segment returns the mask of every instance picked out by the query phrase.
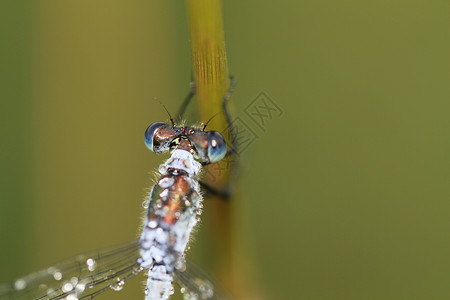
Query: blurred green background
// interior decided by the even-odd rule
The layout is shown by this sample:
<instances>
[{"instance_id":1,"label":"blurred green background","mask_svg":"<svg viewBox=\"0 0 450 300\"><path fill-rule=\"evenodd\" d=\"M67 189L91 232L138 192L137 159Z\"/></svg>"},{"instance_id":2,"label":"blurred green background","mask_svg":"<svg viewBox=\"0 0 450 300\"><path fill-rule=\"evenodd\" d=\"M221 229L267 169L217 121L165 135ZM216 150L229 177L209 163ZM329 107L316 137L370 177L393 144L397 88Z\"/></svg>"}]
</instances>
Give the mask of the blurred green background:
<instances>
[{"instance_id":1,"label":"blurred green background","mask_svg":"<svg viewBox=\"0 0 450 300\"><path fill-rule=\"evenodd\" d=\"M296 1L282 3L273 1L229 1L224 2L225 33L231 73L239 80L233 97L234 113L253 130L258 137L241 156L239 202L233 202L236 248L249 254L253 267L250 273L265 299L450 299L450 203L450 59L448 1ZM78 253L127 241L137 236L142 210L141 203L153 180L153 172L165 157L148 152L143 143L143 132L150 123L168 119L155 97L175 113L187 91L191 71L190 50L184 4L178 1L48 1L35 2L5 1L0 4L1 103L0 280L12 279ZM272 117L261 130L245 113L245 109L262 90L283 110L282 116ZM143 299L142 276L117 293L110 291L97 299ZM193 245L193 255L208 245L199 237L200 246ZM206 219L200 231L209 225Z\"/></svg>"}]
</instances>

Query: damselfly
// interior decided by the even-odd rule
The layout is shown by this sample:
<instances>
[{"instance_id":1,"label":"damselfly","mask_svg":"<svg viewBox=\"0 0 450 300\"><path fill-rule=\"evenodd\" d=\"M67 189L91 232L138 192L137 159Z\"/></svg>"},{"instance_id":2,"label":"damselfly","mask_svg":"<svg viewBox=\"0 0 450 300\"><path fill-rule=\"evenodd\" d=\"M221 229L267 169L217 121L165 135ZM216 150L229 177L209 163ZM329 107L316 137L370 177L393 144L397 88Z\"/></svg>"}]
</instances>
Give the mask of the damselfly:
<instances>
[{"instance_id":1,"label":"damselfly","mask_svg":"<svg viewBox=\"0 0 450 300\"><path fill-rule=\"evenodd\" d=\"M20 278L11 283L0 285L0 299L90 299L108 290L121 290L127 280L144 270L148 270L148 278L145 293L145 300L160 299L168 299L174 291L172 283L174 279L181 287L181 291L186 299L204 299L219 298L210 281L184 257L185 251L191 235L202 209L202 199L198 177L202 166L217 162L235 151L234 146L228 147L223 136L218 131L205 131L206 125L202 128L177 126L170 115L171 125L160 122L152 123L145 132L145 144L152 152L159 153L170 151L171 157L159 167L160 178L152 188L148 201L148 206L141 237L133 241L106 249L84 253L38 272ZM223 100L223 109L231 130L231 124L226 104L234 84L232 79L230 88ZM184 103L185 104L193 97L193 89Z\"/></svg>"}]
</instances>

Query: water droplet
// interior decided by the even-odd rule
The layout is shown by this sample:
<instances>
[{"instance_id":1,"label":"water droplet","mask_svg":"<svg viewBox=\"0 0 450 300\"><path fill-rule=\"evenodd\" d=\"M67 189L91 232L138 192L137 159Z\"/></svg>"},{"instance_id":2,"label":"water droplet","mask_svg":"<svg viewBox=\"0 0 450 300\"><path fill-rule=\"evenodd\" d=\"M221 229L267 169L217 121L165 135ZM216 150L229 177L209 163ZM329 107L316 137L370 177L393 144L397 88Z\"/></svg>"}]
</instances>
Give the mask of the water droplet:
<instances>
[{"instance_id":1,"label":"water droplet","mask_svg":"<svg viewBox=\"0 0 450 300\"><path fill-rule=\"evenodd\" d=\"M169 239L168 233L161 228L157 228L156 230L155 239L158 243L163 244L167 243L168 237ZM163 253L162 255L164 255Z\"/></svg>"},{"instance_id":2,"label":"water droplet","mask_svg":"<svg viewBox=\"0 0 450 300\"><path fill-rule=\"evenodd\" d=\"M185 287L181 287L180 291L183 295L186 291L186 288Z\"/></svg>"},{"instance_id":3,"label":"water droplet","mask_svg":"<svg viewBox=\"0 0 450 300\"><path fill-rule=\"evenodd\" d=\"M149 293L149 292L148 288L145 288L145 295L148 295Z\"/></svg>"},{"instance_id":4,"label":"water droplet","mask_svg":"<svg viewBox=\"0 0 450 300\"><path fill-rule=\"evenodd\" d=\"M201 279L196 277L195 282L197 285L199 290L202 294L201 293L201 298L206 299L213 297L214 293L214 291L212 283L210 281Z\"/></svg>"},{"instance_id":5,"label":"water droplet","mask_svg":"<svg viewBox=\"0 0 450 300\"><path fill-rule=\"evenodd\" d=\"M14 288L17 290L21 290L25 288L26 286L27 285L25 280L23 279L19 279L14 282Z\"/></svg>"},{"instance_id":6,"label":"water droplet","mask_svg":"<svg viewBox=\"0 0 450 300\"><path fill-rule=\"evenodd\" d=\"M170 207L168 206L164 206L163 209L163 214L165 215L169 214L170 210Z\"/></svg>"},{"instance_id":7,"label":"water droplet","mask_svg":"<svg viewBox=\"0 0 450 300\"><path fill-rule=\"evenodd\" d=\"M200 215L204 212L203 211L202 209L198 209L197 212L198 215Z\"/></svg>"},{"instance_id":8,"label":"water droplet","mask_svg":"<svg viewBox=\"0 0 450 300\"><path fill-rule=\"evenodd\" d=\"M123 289L125 283L124 281L119 279L120 278L117 278L117 282L113 284L110 285L111 289L113 289L115 291L119 291Z\"/></svg>"},{"instance_id":9,"label":"water droplet","mask_svg":"<svg viewBox=\"0 0 450 300\"><path fill-rule=\"evenodd\" d=\"M62 273L58 271L54 272L53 275L54 279L59 281L60 280L62 279Z\"/></svg>"},{"instance_id":10,"label":"water droplet","mask_svg":"<svg viewBox=\"0 0 450 300\"><path fill-rule=\"evenodd\" d=\"M53 293L53 296L56 292L54 289L50 288L47 290L47 295L51 297L52 295Z\"/></svg>"},{"instance_id":11,"label":"water droplet","mask_svg":"<svg viewBox=\"0 0 450 300\"><path fill-rule=\"evenodd\" d=\"M148 200L144 200L142 203L142 207L145 209L147 209L149 206L150 201Z\"/></svg>"},{"instance_id":12,"label":"water droplet","mask_svg":"<svg viewBox=\"0 0 450 300\"><path fill-rule=\"evenodd\" d=\"M160 165L158 170L160 170L158 171L162 174L165 174L167 170L167 167L164 165Z\"/></svg>"},{"instance_id":13,"label":"water droplet","mask_svg":"<svg viewBox=\"0 0 450 300\"><path fill-rule=\"evenodd\" d=\"M184 256L180 256L182 257L179 257L175 263L175 268L180 271L183 272L186 270L186 261Z\"/></svg>"},{"instance_id":14,"label":"water droplet","mask_svg":"<svg viewBox=\"0 0 450 300\"><path fill-rule=\"evenodd\" d=\"M160 187L161 186L163 188L167 188L173 186L174 182L174 178L172 177L166 177L162 178L158 183Z\"/></svg>"},{"instance_id":15,"label":"water droplet","mask_svg":"<svg viewBox=\"0 0 450 300\"><path fill-rule=\"evenodd\" d=\"M75 286L78 284L78 278L77 277L72 277L70 280L70 281L74 287Z\"/></svg>"},{"instance_id":16,"label":"water droplet","mask_svg":"<svg viewBox=\"0 0 450 300\"><path fill-rule=\"evenodd\" d=\"M155 204L157 208L161 208L162 206L162 202L159 198L158 201L157 199Z\"/></svg>"},{"instance_id":17,"label":"water droplet","mask_svg":"<svg viewBox=\"0 0 450 300\"><path fill-rule=\"evenodd\" d=\"M156 228L158 224L156 220L151 220L148 222L148 226L151 228Z\"/></svg>"},{"instance_id":18,"label":"water droplet","mask_svg":"<svg viewBox=\"0 0 450 300\"><path fill-rule=\"evenodd\" d=\"M74 287L72 284L73 283L68 282L64 284L63 283L62 290L62 291L66 293L72 291Z\"/></svg>"},{"instance_id":19,"label":"water droplet","mask_svg":"<svg viewBox=\"0 0 450 300\"><path fill-rule=\"evenodd\" d=\"M77 300L79 299L77 295L75 294L70 294L65 298L68 300Z\"/></svg>"},{"instance_id":20,"label":"water droplet","mask_svg":"<svg viewBox=\"0 0 450 300\"><path fill-rule=\"evenodd\" d=\"M96 269L97 265L96 261L94 259L90 258L86 260L86 263L88 267L88 270L92 272L93 271Z\"/></svg>"},{"instance_id":21,"label":"water droplet","mask_svg":"<svg viewBox=\"0 0 450 300\"><path fill-rule=\"evenodd\" d=\"M123 285L119 284L120 283L116 283L114 284L113 284L110 286L112 290L113 289L115 291L119 291L123 289Z\"/></svg>"},{"instance_id":22,"label":"water droplet","mask_svg":"<svg viewBox=\"0 0 450 300\"><path fill-rule=\"evenodd\" d=\"M133 274L135 274L135 275L144 270L144 268L140 266L139 266L135 268L134 267Z\"/></svg>"},{"instance_id":23,"label":"water droplet","mask_svg":"<svg viewBox=\"0 0 450 300\"><path fill-rule=\"evenodd\" d=\"M165 198L168 196L169 192L169 190L168 189L164 189L159 195L163 200L167 200Z\"/></svg>"},{"instance_id":24,"label":"water droplet","mask_svg":"<svg viewBox=\"0 0 450 300\"><path fill-rule=\"evenodd\" d=\"M186 291L183 295L183 299L186 300L198 300L199 298L197 294L193 292L189 291Z\"/></svg>"},{"instance_id":25,"label":"water droplet","mask_svg":"<svg viewBox=\"0 0 450 300\"><path fill-rule=\"evenodd\" d=\"M76 291L78 292L82 292L86 289L86 285L89 283L89 279L84 279L80 281L75 287Z\"/></svg>"}]
</instances>

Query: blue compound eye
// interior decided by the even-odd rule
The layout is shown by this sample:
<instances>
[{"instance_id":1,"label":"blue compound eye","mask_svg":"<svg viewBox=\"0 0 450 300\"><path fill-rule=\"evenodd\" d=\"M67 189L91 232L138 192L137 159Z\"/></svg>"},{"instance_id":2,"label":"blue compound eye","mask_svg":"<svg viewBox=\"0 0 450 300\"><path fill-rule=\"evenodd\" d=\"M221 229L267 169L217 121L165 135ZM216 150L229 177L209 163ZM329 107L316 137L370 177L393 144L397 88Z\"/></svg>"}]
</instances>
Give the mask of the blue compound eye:
<instances>
[{"instance_id":1,"label":"blue compound eye","mask_svg":"<svg viewBox=\"0 0 450 300\"><path fill-rule=\"evenodd\" d=\"M174 131L172 127L165 123L161 122L155 122L148 127L145 133L144 139L147 147L152 151L156 153L160 153L169 150L170 146L170 142L172 141L174 135Z\"/></svg>"},{"instance_id":2,"label":"blue compound eye","mask_svg":"<svg viewBox=\"0 0 450 300\"><path fill-rule=\"evenodd\" d=\"M224 138L223 137L219 132L215 131L209 131L207 132L208 140L208 145L207 152L208 158L211 163L214 163L219 161L223 158L224 158L227 152L227 145Z\"/></svg>"}]
</instances>

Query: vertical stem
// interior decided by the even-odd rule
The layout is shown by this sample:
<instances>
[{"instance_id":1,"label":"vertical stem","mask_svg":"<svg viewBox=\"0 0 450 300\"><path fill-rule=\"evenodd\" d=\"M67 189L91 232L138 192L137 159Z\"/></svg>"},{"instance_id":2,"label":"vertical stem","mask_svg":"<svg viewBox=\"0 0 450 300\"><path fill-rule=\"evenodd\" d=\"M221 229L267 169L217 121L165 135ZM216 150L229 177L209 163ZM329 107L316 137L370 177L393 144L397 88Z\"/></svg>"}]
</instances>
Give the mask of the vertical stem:
<instances>
[{"instance_id":1,"label":"vertical stem","mask_svg":"<svg viewBox=\"0 0 450 300\"><path fill-rule=\"evenodd\" d=\"M221 101L227 90L229 85L229 78L225 45L223 26L221 11L221 1L217 0L186 0L191 42L193 69L194 78L196 83L200 117L205 121L221 110ZM211 123L216 128L225 129L227 126L224 116L220 115L215 118Z\"/></svg>"},{"instance_id":2,"label":"vertical stem","mask_svg":"<svg viewBox=\"0 0 450 300\"><path fill-rule=\"evenodd\" d=\"M186 0L186 4L190 33L194 80L196 84L196 92L199 109L200 120L204 122L219 112L223 112L222 101L229 88L229 78L220 0ZM236 237L232 235L231 209L233 201L238 201L234 194L232 200L228 202L221 199L208 199L208 223L211 225L208 242L211 242L211 250L214 255L213 267L218 278L223 285L236 299L262 299L261 295L247 276L250 264L245 254L239 255L240 261L237 260L238 256L231 251L235 249L232 242ZM230 174L229 163L221 161L219 166L212 164L207 173L206 183L215 189L223 189L233 174ZM229 127L224 114L220 113L208 123L208 128L223 132ZM230 142L230 136L224 136Z\"/></svg>"},{"instance_id":3,"label":"vertical stem","mask_svg":"<svg viewBox=\"0 0 450 300\"><path fill-rule=\"evenodd\" d=\"M194 80L196 84L196 91L200 120L204 122L222 110L222 100L229 87L229 79L220 0L186 0L186 3L190 33ZM237 294L233 287L233 274L231 252L231 236L230 205L221 199L208 199L208 218L211 225L209 238L214 256L213 267L219 279L232 293ZM219 173L218 168L210 167L207 173L206 183L217 189L223 188L229 177L229 170L223 170ZM224 114L220 113L208 124L208 128L223 132L228 126Z\"/></svg>"}]
</instances>

